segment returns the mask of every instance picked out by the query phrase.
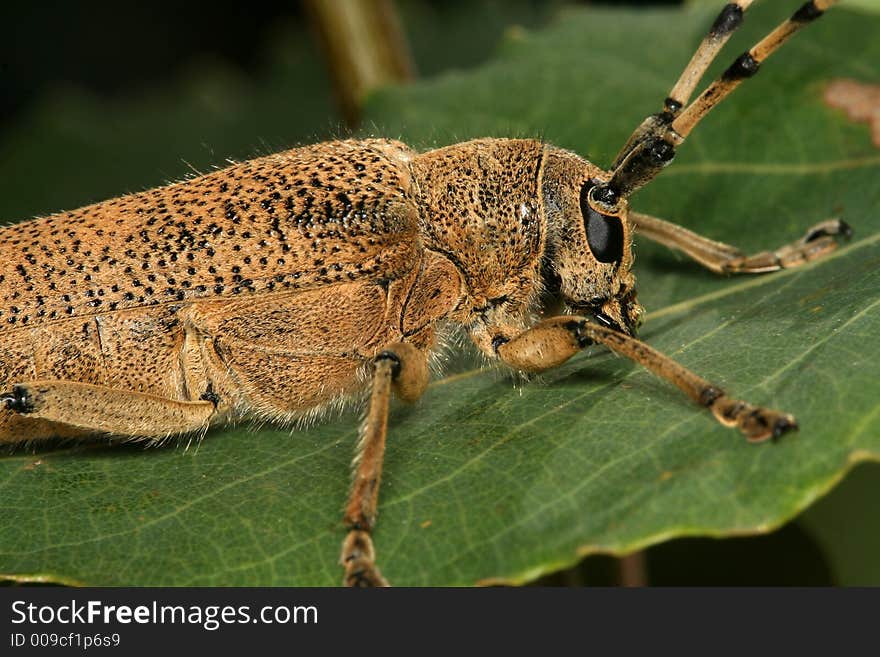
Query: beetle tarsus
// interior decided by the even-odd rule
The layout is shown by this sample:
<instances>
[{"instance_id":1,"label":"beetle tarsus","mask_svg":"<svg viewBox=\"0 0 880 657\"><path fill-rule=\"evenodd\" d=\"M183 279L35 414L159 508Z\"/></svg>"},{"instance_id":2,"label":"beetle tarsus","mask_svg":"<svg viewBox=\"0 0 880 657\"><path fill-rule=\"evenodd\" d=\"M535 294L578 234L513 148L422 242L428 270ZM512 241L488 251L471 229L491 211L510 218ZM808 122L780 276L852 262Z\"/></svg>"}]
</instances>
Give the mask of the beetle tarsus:
<instances>
[{"instance_id":1,"label":"beetle tarsus","mask_svg":"<svg viewBox=\"0 0 880 657\"><path fill-rule=\"evenodd\" d=\"M853 228L846 222L840 219L831 219L813 226L807 230L801 241L805 244L809 243L826 236L831 237L837 236L848 241L851 239L854 233Z\"/></svg>"},{"instance_id":2,"label":"beetle tarsus","mask_svg":"<svg viewBox=\"0 0 880 657\"><path fill-rule=\"evenodd\" d=\"M356 588L385 587L389 586L388 582L383 576L375 564L375 552L370 534L366 531L356 529L352 529L344 541L341 562L345 570L343 585Z\"/></svg>"},{"instance_id":3,"label":"beetle tarsus","mask_svg":"<svg viewBox=\"0 0 880 657\"><path fill-rule=\"evenodd\" d=\"M215 409L217 408L221 400L219 395L214 391L212 383L209 383L206 390L199 398L200 400L204 401L208 401L212 403Z\"/></svg>"},{"instance_id":4,"label":"beetle tarsus","mask_svg":"<svg viewBox=\"0 0 880 657\"><path fill-rule=\"evenodd\" d=\"M20 414L27 414L33 412L34 409L32 397L27 387L20 385L15 385L10 392L0 394L0 401L6 409L13 411Z\"/></svg>"},{"instance_id":5,"label":"beetle tarsus","mask_svg":"<svg viewBox=\"0 0 880 657\"><path fill-rule=\"evenodd\" d=\"M713 401L709 407L716 419L725 426L736 427L744 434L748 441L754 443L763 442L769 439L777 440L786 433L798 430L798 423L792 415L771 409L753 406L743 401L732 399L723 394Z\"/></svg>"}]
</instances>

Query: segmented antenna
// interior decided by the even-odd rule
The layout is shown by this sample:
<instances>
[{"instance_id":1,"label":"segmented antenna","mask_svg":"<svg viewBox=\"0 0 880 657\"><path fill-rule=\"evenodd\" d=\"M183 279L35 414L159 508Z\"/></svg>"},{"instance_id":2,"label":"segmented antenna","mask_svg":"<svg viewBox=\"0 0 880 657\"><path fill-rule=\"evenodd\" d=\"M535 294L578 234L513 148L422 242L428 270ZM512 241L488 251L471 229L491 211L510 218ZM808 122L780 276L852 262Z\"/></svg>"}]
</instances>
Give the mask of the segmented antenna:
<instances>
[{"instance_id":1,"label":"segmented antenna","mask_svg":"<svg viewBox=\"0 0 880 657\"><path fill-rule=\"evenodd\" d=\"M710 84L692 103L688 103L698 83L731 35L742 23L744 13L754 0L736 0L725 5L664 102L664 111L646 118L632 134L616 157L612 167L612 178L607 184L595 186L590 200L608 209L616 205L620 198L628 196L654 178L674 158L675 150L687 137L700 121L746 79L754 75L759 69L761 64L799 30L820 16L839 0L808 0L795 13L742 55L717 79Z\"/></svg>"},{"instance_id":2,"label":"segmented antenna","mask_svg":"<svg viewBox=\"0 0 880 657\"><path fill-rule=\"evenodd\" d=\"M754 75L759 70L760 64L776 51L798 31L820 16L839 0L811 0L806 3L788 19L741 56L690 105L672 122L671 133L674 145L683 141L704 117L746 79Z\"/></svg>"}]
</instances>

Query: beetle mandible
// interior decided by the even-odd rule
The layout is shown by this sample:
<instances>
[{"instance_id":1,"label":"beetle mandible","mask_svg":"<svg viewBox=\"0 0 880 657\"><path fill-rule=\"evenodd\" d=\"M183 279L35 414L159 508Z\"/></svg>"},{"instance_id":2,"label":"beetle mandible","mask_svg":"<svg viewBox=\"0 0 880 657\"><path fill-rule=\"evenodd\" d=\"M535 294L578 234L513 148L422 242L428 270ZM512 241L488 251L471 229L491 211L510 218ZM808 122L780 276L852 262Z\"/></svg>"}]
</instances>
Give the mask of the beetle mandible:
<instances>
[{"instance_id":1,"label":"beetle mandible","mask_svg":"<svg viewBox=\"0 0 880 657\"><path fill-rule=\"evenodd\" d=\"M811 0L743 55L691 103L692 93L711 62L739 24L752 0L736 0L725 5L658 113L650 116L635 130L607 171L572 153L533 139L480 139L420 153L389 139L341 140L299 148L238 164L201 177L0 229L0 363L0 443L106 434L149 440L196 432L223 421L252 418L288 423L311 417L368 391L367 412L357 449L341 559L346 585L384 585L372 543L391 395L416 401L429 381L427 361L444 327L463 327L483 354L523 373L536 373L558 366L589 344L602 343L679 387L724 425L736 427L751 441L759 442L797 428L794 416L737 400L634 337L641 313L631 269L633 232L680 251L717 273L762 273L793 267L831 252L851 229L839 219L817 223L797 242L752 256L668 222L629 209L628 197L660 173L699 121L799 29L818 17L836 0ZM562 301L562 314L534 321L535 312L549 296Z\"/></svg>"}]
</instances>

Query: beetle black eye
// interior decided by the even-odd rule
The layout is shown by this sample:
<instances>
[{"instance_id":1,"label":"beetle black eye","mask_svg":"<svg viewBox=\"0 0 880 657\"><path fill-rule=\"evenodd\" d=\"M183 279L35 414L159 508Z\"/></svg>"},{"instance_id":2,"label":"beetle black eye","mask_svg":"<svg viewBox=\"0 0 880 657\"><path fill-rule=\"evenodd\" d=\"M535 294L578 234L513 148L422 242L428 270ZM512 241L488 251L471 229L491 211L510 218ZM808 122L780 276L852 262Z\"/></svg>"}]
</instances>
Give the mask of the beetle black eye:
<instances>
[{"instance_id":1,"label":"beetle black eye","mask_svg":"<svg viewBox=\"0 0 880 657\"><path fill-rule=\"evenodd\" d=\"M580 198L580 205L586 231L589 248L597 261L604 263L613 263L618 262L622 259L623 251L623 227L619 218L597 212L590 205L588 199L592 185L588 183L582 187Z\"/></svg>"}]
</instances>

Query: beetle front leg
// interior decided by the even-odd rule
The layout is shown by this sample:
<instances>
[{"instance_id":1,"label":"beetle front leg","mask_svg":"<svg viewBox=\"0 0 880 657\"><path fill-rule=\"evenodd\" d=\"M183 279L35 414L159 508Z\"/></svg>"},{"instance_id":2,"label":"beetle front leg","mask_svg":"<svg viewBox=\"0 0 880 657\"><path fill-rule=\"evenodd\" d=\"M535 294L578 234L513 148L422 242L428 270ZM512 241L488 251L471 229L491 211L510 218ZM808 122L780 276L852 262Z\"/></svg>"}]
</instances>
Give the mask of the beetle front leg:
<instances>
[{"instance_id":1,"label":"beetle front leg","mask_svg":"<svg viewBox=\"0 0 880 657\"><path fill-rule=\"evenodd\" d=\"M848 239L852 234L851 226L838 219L828 219L809 228L801 239L773 250L747 255L736 247L707 238L676 224L642 213L630 212L628 216L638 233L669 248L681 251L705 267L717 273L727 274L738 273L765 273L799 266L826 255L836 249L841 237Z\"/></svg>"},{"instance_id":2,"label":"beetle front leg","mask_svg":"<svg viewBox=\"0 0 880 657\"><path fill-rule=\"evenodd\" d=\"M515 369L531 372L539 372L559 365L583 348L593 343L600 343L644 366L659 377L675 385L697 403L710 410L717 421L726 426L737 427L750 442L759 442L780 436L790 430L797 429L797 422L793 416L731 398L722 390L646 344L622 333L591 322L581 316L559 316L544 320L497 346L496 353L501 360Z\"/></svg>"},{"instance_id":3,"label":"beetle front leg","mask_svg":"<svg viewBox=\"0 0 880 657\"><path fill-rule=\"evenodd\" d=\"M371 395L367 415L363 425L354 463L355 469L352 486L344 518L348 533L343 543L341 561L345 569L344 584L348 586L364 587L389 586L375 564L375 552L371 536L376 520L378 496L386 441L389 404L392 390L400 399L409 402L417 400L425 390L429 378L426 355L410 344L394 343L375 356Z\"/></svg>"}]
</instances>

